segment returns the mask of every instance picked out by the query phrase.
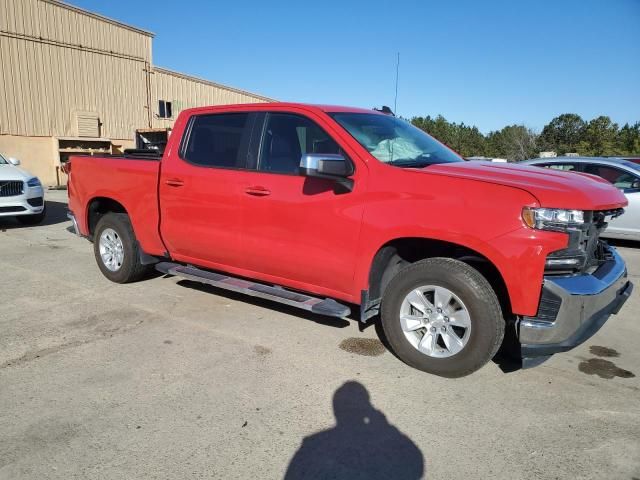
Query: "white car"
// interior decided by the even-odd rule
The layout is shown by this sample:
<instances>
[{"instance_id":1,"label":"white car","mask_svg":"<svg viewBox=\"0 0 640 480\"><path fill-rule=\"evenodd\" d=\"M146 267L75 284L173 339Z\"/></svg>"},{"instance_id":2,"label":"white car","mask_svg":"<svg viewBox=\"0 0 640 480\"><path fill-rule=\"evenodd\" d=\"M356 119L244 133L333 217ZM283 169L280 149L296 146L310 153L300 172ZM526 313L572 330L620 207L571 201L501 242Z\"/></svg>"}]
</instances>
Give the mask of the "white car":
<instances>
[{"instance_id":1,"label":"white car","mask_svg":"<svg viewBox=\"0 0 640 480\"><path fill-rule=\"evenodd\" d=\"M0 217L14 217L21 223L28 225L34 225L42 222L45 216L44 190L38 178L19 168L19 160L12 158L7 159L0 154Z\"/></svg>"}]
</instances>

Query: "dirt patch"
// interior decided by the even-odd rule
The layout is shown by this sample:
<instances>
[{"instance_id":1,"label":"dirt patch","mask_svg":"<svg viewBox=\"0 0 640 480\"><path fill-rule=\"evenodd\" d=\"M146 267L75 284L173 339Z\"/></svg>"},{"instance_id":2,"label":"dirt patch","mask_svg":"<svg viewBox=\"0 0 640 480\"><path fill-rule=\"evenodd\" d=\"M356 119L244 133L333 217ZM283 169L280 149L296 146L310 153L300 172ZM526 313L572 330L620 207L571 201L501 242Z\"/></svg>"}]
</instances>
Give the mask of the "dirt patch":
<instances>
[{"instance_id":1,"label":"dirt patch","mask_svg":"<svg viewBox=\"0 0 640 480\"><path fill-rule=\"evenodd\" d=\"M254 351L257 355L261 356L265 356L270 354L272 352L269 348L259 345L255 345L254 347Z\"/></svg>"},{"instance_id":2,"label":"dirt patch","mask_svg":"<svg viewBox=\"0 0 640 480\"><path fill-rule=\"evenodd\" d=\"M379 340L375 339L351 337L344 340L339 344L339 348L350 353L366 356L378 356L383 354L386 350L383 344Z\"/></svg>"},{"instance_id":3,"label":"dirt patch","mask_svg":"<svg viewBox=\"0 0 640 480\"><path fill-rule=\"evenodd\" d=\"M590 346L590 353L599 357L620 357L620 353L613 349L608 347L596 346Z\"/></svg>"},{"instance_id":4,"label":"dirt patch","mask_svg":"<svg viewBox=\"0 0 640 480\"><path fill-rule=\"evenodd\" d=\"M597 375L601 378L607 379L611 379L615 377L628 378L632 378L636 375L627 370L622 369L616 366L613 362L599 358L593 358L586 361L581 362L578 367L581 372L591 375Z\"/></svg>"},{"instance_id":5,"label":"dirt patch","mask_svg":"<svg viewBox=\"0 0 640 480\"><path fill-rule=\"evenodd\" d=\"M134 308L119 308L92 315L65 324L71 328L85 334L96 334L108 336L109 334L122 333L136 327L151 318L150 313Z\"/></svg>"},{"instance_id":6,"label":"dirt patch","mask_svg":"<svg viewBox=\"0 0 640 480\"><path fill-rule=\"evenodd\" d=\"M35 360L48 355L56 353L63 350L80 346L86 343L86 341L73 341L35 351L31 351L26 353L21 357L6 361L6 362L0 365L0 370L10 366L15 366Z\"/></svg>"},{"instance_id":7,"label":"dirt patch","mask_svg":"<svg viewBox=\"0 0 640 480\"><path fill-rule=\"evenodd\" d=\"M153 316L145 311L134 309L117 309L75 320L64 325L68 328L68 335L78 337L60 344L28 352L18 358L12 359L0 364L0 369L23 364L62 351L113 337L115 335L124 334L140 326Z\"/></svg>"}]
</instances>

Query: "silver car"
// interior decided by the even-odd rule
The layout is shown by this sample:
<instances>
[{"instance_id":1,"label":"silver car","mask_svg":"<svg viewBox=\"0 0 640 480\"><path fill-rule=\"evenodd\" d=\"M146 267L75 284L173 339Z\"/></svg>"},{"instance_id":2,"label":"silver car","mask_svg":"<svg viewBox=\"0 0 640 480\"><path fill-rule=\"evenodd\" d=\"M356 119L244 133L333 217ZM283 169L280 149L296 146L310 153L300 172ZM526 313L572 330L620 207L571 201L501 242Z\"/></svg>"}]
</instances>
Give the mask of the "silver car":
<instances>
[{"instance_id":1,"label":"silver car","mask_svg":"<svg viewBox=\"0 0 640 480\"><path fill-rule=\"evenodd\" d=\"M602 237L635 240L640 240L640 165L623 159L596 157L555 157L553 158L539 158L522 162L520 163L558 170L587 173L599 176L610 182L624 193L628 200L629 204L623 215L610 221L609 225L601 235Z\"/></svg>"}]
</instances>

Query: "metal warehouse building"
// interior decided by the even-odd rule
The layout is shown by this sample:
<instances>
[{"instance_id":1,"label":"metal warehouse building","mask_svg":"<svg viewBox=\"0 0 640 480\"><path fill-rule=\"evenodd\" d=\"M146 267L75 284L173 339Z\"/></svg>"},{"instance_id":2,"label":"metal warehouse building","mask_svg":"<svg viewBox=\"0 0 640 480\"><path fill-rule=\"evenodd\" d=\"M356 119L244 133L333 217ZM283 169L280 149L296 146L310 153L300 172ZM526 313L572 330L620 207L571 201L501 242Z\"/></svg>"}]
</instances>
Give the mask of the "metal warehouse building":
<instances>
[{"instance_id":1,"label":"metal warehouse building","mask_svg":"<svg viewBox=\"0 0 640 480\"><path fill-rule=\"evenodd\" d=\"M58 185L65 182L60 166L72 153L117 153L127 148L161 145L178 113L185 108L204 105L263 102L271 99L154 66L152 62L152 33L110 19L55 0L0 0L0 152L7 157L18 157L26 169L40 177L45 185Z\"/></svg>"}]
</instances>

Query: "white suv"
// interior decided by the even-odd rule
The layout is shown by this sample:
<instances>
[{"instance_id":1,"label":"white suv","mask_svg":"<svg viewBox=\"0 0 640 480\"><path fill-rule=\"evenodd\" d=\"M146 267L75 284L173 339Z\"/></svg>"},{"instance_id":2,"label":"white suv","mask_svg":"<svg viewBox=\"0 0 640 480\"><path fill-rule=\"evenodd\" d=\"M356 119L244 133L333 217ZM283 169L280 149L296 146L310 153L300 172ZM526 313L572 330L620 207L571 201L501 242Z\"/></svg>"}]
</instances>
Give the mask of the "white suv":
<instances>
[{"instance_id":1,"label":"white suv","mask_svg":"<svg viewBox=\"0 0 640 480\"><path fill-rule=\"evenodd\" d=\"M0 153L0 217L14 216L21 224L34 225L40 223L45 216L44 190L38 178L19 168L20 161L13 158L6 159Z\"/></svg>"}]
</instances>

